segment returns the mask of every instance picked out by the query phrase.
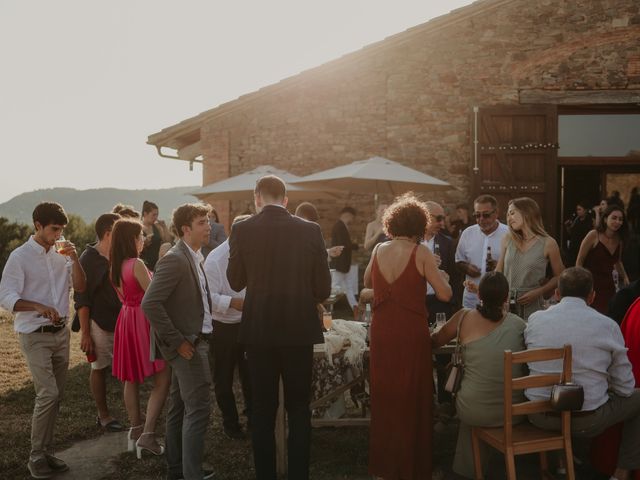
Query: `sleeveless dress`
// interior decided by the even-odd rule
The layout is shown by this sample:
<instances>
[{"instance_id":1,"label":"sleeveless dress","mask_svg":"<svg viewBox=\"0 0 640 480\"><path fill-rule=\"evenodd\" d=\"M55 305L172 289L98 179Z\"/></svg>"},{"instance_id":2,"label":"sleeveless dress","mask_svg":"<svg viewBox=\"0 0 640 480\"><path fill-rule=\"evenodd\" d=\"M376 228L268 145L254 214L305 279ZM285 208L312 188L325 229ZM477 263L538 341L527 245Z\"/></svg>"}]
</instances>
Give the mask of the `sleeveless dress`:
<instances>
[{"instance_id":1,"label":"sleeveless dress","mask_svg":"<svg viewBox=\"0 0 640 480\"><path fill-rule=\"evenodd\" d=\"M160 231L155 224L152 227L153 236L152 236L150 244L145 247L141 252L140 257L144 262L147 267L150 271L153 271L157 262L159 258L159 253L162 242Z\"/></svg>"},{"instance_id":2,"label":"sleeveless dress","mask_svg":"<svg viewBox=\"0 0 640 480\"><path fill-rule=\"evenodd\" d=\"M595 247L589 251L584 261L584 267L592 273L593 279L593 287L596 294L591 307L605 315L608 313L608 306L610 299L615 295L615 287L612 274L615 265L620 257L620 242L612 255L607 248L600 240L600 234L598 234L598 241Z\"/></svg>"},{"instance_id":3,"label":"sleeveless dress","mask_svg":"<svg viewBox=\"0 0 640 480\"><path fill-rule=\"evenodd\" d=\"M527 292L536 288L540 287L540 281L546 278L546 270L548 261L544 255L544 249L546 241L543 237L537 237L535 243L525 252L521 252L510 237L507 241L507 245L504 262L503 272L509 284L510 292L510 296L514 294L518 297ZM517 305L518 310L516 314L526 321L531 314L542 309L542 296L527 305Z\"/></svg>"},{"instance_id":4,"label":"sleeveless dress","mask_svg":"<svg viewBox=\"0 0 640 480\"><path fill-rule=\"evenodd\" d=\"M369 474L383 477L387 480L398 480L431 479L432 465L431 459L432 443L433 373L432 367L431 344L425 303L426 281L419 273L415 264L417 245L413 250L404 271L389 285L382 275L375 257L372 266L372 282L374 291L373 316L370 334L370 375L371 409L369 459Z\"/></svg>"},{"instance_id":5,"label":"sleeveless dress","mask_svg":"<svg viewBox=\"0 0 640 480\"><path fill-rule=\"evenodd\" d=\"M453 466L454 472L469 478L474 478L473 456L471 438L471 426L493 427L502 426L504 422L504 350L521 351L526 349L523 334L527 323L510 312L497 327L486 335L463 345L462 352L465 369L460 389L456 397L456 409L460 422ZM525 400L523 390L513 391L514 404ZM514 365L513 377L523 376L525 371L524 365ZM481 456L485 462L490 458L486 455Z\"/></svg>"},{"instance_id":6,"label":"sleeveless dress","mask_svg":"<svg viewBox=\"0 0 640 480\"><path fill-rule=\"evenodd\" d=\"M114 336L114 345L112 374L120 380L139 383L143 383L145 378L151 376L165 368L165 362L161 360L150 361L150 325L141 307L141 302L145 292L138 283L134 275L135 258L130 258L123 262L121 278L122 302L122 307L118 316Z\"/></svg>"}]
</instances>

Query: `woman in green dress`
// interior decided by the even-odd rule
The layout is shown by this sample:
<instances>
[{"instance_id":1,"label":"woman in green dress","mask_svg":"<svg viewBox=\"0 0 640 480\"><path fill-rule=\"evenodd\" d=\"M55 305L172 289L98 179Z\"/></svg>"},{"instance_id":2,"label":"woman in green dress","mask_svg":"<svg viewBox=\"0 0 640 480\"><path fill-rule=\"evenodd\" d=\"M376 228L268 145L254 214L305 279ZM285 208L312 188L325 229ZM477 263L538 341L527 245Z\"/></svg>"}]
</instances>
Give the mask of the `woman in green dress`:
<instances>
[{"instance_id":1,"label":"woman in green dress","mask_svg":"<svg viewBox=\"0 0 640 480\"><path fill-rule=\"evenodd\" d=\"M507 311L507 305L509 286L505 277L502 273L494 271L486 274L480 282L478 291L480 302L475 309L461 309L437 332L432 337L433 347L437 348L453 340L456 336L459 322L464 371L460 389L456 396L456 408L460 423L453 469L456 473L470 478L474 478L473 455L471 445L471 426L495 427L503 425L504 350L520 351L525 349L523 334L526 324L521 318ZM514 366L513 377L524 376L523 366ZM514 403L525 400L521 391L514 393ZM486 453L482 458L487 459Z\"/></svg>"}]
</instances>

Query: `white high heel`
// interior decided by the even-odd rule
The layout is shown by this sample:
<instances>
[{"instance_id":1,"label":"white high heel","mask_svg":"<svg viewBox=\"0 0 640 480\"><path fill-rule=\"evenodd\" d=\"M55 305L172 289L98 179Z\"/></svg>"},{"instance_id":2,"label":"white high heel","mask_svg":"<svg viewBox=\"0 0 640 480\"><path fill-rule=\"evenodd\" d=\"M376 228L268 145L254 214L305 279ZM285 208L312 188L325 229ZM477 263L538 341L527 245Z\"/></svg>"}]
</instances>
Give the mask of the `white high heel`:
<instances>
[{"instance_id":1,"label":"white high heel","mask_svg":"<svg viewBox=\"0 0 640 480\"><path fill-rule=\"evenodd\" d=\"M154 455L158 456L163 454L165 450L164 446L158 443L155 437L155 432L143 432L140 436L136 442L136 454L138 459L142 459L142 451L144 450L149 452ZM147 445L141 445L141 441L144 442L143 438L146 436L152 436L151 443Z\"/></svg>"},{"instance_id":2,"label":"white high heel","mask_svg":"<svg viewBox=\"0 0 640 480\"><path fill-rule=\"evenodd\" d=\"M127 445L127 449L129 452L133 452L136 448L136 443L139 436L135 438L132 438L132 433L133 435L134 430L142 429L144 425L137 425L139 426L134 426L129 429L128 437L127 438L128 442Z\"/></svg>"}]
</instances>

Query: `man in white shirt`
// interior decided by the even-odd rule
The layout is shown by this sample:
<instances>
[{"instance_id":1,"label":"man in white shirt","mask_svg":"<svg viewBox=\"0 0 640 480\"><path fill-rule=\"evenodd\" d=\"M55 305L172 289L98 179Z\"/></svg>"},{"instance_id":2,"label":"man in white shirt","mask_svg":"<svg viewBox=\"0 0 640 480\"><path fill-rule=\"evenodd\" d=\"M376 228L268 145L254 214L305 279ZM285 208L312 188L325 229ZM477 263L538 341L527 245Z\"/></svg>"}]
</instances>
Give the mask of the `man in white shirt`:
<instances>
[{"instance_id":1,"label":"man in white shirt","mask_svg":"<svg viewBox=\"0 0 640 480\"><path fill-rule=\"evenodd\" d=\"M508 227L498 220L498 208L497 201L492 195L481 195L474 202L474 211L473 215L476 219L477 224L466 228L461 234L455 255L456 267L466 275L465 280L465 288L463 296L463 308L475 308L479 300L477 294L477 286L481 278L487 271L487 252L490 247L492 260L489 266L491 270L495 269L499 258L502 239L508 232Z\"/></svg>"},{"instance_id":2,"label":"man in white shirt","mask_svg":"<svg viewBox=\"0 0 640 480\"><path fill-rule=\"evenodd\" d=\"M229 244L227 238L222 243L209 253L204 264L204 270L209 284L211 299L214 332L212 340L214 390L217 402L223 416L223 431L229 438L240 439L245 437L239 422L235 398L233 391L234 368L238 368L247 417L250 421L251 397L248 369L244 346L238 342L238 337L246 288L237 293L231 288L227 279L226 272L229 261ZM233 224L246 219L251 215L241 215L234 218Z\"/></svg>"},{"instance_id":3,"label":"man in white shirt","mask_svg":"<svg viewBox=\"0 0 640 480\"><path fill-rule=\"evenodd\" d=\"M565 270L559 277L558 290L561 300L558 304L544 311L538 311L530 316L524 334L527 348L558 348L566 344L572 344L573 382L584 387L584 403L581 411L572 413L571 424L572 434L579 438L593 438L609 427L620 422L624 422L622 439L618 455L618 462L614 477L620 480L629 479L629 470L640 470L640 390L634 388L635 381L622 334L618 325L612 320L588 306L594 298L592 273L581 267L573 267ZM530 421L539 427L552 430L561 430L561 418L548 413L530 415ZM560 373L561 369L561 360L545 362L529 363L530 374ZM526 389L525 394L531 400L549 400L550 388Z\"/></svg>"},{"instance_id":4,"label":"man in white shirt","mask_svg":"<svg viewBox=\"0 0 640 480\"><path fill-rule=\"evenodd\" d=\"M67 464L53 455L54 426L63 392L69 360L69 346L70 332L66 325L69 308L69 297L71 286L77 292L83 292L86 287L85 274L79 262L75 247L70 241L55 245L69 220L60 204L49 202L42 202L32 211L35 232L26 243L11 252L0 281L0 305L10 311L16 312L14 327L19 336L20 345L32 375L36 394L31 433L31 449L28 468L33 478L49 478L57 473L68 470Z\"/></svg>"}]
</instances>

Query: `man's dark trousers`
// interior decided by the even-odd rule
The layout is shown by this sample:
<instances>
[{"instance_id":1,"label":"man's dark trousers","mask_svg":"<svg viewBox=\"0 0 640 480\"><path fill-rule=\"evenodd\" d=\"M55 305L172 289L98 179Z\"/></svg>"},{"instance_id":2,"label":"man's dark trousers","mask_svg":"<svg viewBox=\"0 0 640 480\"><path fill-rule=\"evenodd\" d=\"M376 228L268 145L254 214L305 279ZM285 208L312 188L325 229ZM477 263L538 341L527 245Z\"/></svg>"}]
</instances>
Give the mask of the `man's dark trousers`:
<instances>
[{"instance_id":1,"label":"man's dark trousers","mask_svg":"<svg viewBox=\"0 0 640 480\"><path fill-rule=\"evenodd\" d=\"M257 480L273 480L277 479L275 459L275 439L274 432L276 415L279 403L279 383L282 376L284 388L284 401L289 423L288 450L288 479L304 480L309 478L309 456L311 436L311 413L309 407L313 353L313 345L276 347L254 346L246 346L253 400L252 440Z\"/></svg>"},{"instance_id":2,"label":"man's dark trousers","mask_svg":"<svg viewBox=\"0 0 640 480\"><path fill-rule=\"evenodd\" d=\"M217 402L223 417L223 426L228 429L235 430L239 428L239 419L236 401L233 391L233 381L235 368L238 367L239 376L247 415L251 423L251 389L249 381L249 375L244 346L238 342L238 334L241 323L226 323L213 320L214 329L212 350L214 377L214 389Z\"/></svg>"}]
</instances>

